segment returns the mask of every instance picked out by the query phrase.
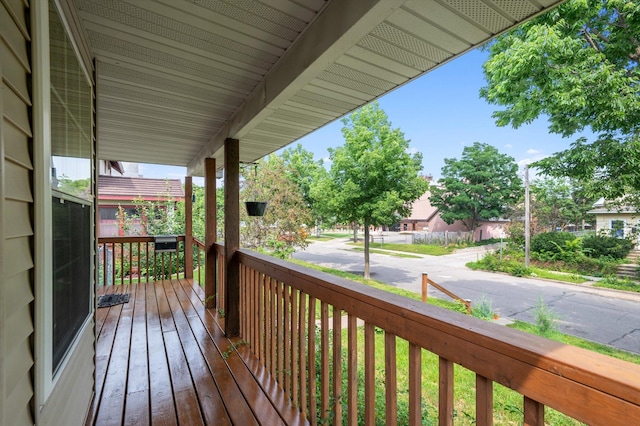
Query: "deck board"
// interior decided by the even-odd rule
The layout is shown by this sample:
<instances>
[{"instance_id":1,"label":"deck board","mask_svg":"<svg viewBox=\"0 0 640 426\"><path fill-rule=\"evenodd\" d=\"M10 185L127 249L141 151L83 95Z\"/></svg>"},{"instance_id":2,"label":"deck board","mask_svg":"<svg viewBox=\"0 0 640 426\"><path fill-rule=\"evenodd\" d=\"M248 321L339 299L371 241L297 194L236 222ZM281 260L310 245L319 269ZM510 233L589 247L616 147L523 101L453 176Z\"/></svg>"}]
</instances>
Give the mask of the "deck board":
<instances>
[{"instance_id":1,"label":"deck board","mask_svg":"<svg viewBox=\"0 0 640 426\"><path fill-rule=\"evenodd\" d=\"M96 310L96 383L95 396L85 425L129 425L144 424L163 425L223 425L227 424L250 425L307 424L305 420L284 398L282 390L261 375L257 380L247 366L257 369L256 362L238 354L224 334L213 311L206 309L202 303L203 293L201 288L191 280L169 280L162 282L99 287L97 295L115 292L130 292L129 303Z\"/></svg>"}]
</instances>

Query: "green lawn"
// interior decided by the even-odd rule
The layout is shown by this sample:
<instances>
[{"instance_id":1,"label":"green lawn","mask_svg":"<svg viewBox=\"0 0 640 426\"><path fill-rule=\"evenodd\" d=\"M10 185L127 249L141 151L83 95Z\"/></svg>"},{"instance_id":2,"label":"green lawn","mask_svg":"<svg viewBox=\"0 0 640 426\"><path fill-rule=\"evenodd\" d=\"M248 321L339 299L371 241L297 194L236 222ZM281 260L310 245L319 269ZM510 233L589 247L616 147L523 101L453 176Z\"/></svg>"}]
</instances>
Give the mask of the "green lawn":
<instances>
[{"instance_id":1,"label":"green lawn","mask_svg":"<svg viewBox=\"0 0 640 426\"><path fill-rule=\"evenodd\" d=\"M387 255L396 257L407 258L420 258L422 257L410 254L400 253L383 250L382 249L370 248L369 251L370 253ZM364 252L364 248L362 247L355 247L351 250L362 252Z\"/></svg>"},{"instance_id":2,"label":"green lawn","mask_svg":"<svg viewBox=\"0 0 640 426\"><path fill-rule=\"evenodd\" d=\"M426 255L438 256L450 254L455 250L453 247L445 247L433 245L408 244L392 243L387 243L381 244L378 242L370 244L370 248L373 248L389 250L411 253ZM363 247L364 243L349 243L350 246Z\"/></svg>"}]
</instances>

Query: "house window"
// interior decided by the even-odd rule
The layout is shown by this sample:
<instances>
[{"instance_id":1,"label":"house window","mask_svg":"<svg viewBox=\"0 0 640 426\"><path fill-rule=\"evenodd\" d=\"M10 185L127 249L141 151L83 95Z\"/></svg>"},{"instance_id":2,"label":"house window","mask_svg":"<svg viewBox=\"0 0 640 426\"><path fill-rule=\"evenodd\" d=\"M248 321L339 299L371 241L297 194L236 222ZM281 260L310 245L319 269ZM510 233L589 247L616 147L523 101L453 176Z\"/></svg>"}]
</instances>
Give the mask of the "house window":
<instances>
[{"instance_id":1,"label":"house window","mask_svg":"<svg viewBox=\"0 0 640 426\"><path fill-rule=\"evenodd\" d=\"M625 221L620 219L610 220L610 228L611 236L619 238L623 238L624 237L624 233Z\"/></svg>"},{"instance_id":2,"label":"house window","mask_svg":"<svg viewBox=\"0 0 640 426\"><path fill-rule=\"evenodd\" d=\"M83 325L92 312L93 258L92 237L93 198L92 181L94 152L93 143L93 99L92 86L79 61L54 2L49 1L50 33L51 144L52 234L53 261L52 282L52 374L56 373Z\"/></svg>"}]
</instances>

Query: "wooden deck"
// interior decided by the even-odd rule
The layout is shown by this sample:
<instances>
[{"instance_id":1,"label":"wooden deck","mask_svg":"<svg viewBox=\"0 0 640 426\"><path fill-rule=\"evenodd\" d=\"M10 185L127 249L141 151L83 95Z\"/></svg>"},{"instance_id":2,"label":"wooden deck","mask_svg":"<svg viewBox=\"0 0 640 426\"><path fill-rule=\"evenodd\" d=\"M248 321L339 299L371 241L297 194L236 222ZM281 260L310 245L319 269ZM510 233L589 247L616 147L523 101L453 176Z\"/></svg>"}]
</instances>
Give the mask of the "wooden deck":
<instances>
[{"instance_id":1,"label":"wooden deck","mask_svg":"<svg viewBox=\"0 0 640 426\"><path fill-rule=\"evenodd\" d=\"M99 287L98 293L130 293L130 302L107 308L98 308L96 316L96 394L85 425L136 425L155 424L223 425L227 424L248 425L306 424L305 420L291 405L263 367L240 343L235 350L230 340L224 337L220 324L223 320L205 307L202 302L204 294L201 288L190 280L173 280L128 285Z\"/></svg>"}]
</instances>

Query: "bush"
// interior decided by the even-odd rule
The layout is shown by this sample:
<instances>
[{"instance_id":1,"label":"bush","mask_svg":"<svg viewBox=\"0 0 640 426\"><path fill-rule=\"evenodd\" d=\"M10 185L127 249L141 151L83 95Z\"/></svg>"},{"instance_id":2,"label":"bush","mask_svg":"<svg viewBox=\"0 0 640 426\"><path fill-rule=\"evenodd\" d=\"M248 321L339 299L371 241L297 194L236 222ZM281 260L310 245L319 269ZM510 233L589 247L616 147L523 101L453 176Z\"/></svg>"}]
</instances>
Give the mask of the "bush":
<instances>
[{"instance_id":1,"label":"bush","mask_svg":"<svg viewBox=\"0 0 640 426\"><path fill-rule=\"evenodd\" d=\"M540 296L538 305L535 310L535 321L536 329L539 335L545 336L551 332L556 330L558 317L556 313L552 310L548 308L543 299L542 296Z\"/></svg>"},{"instance_id":2,"label":"bush","mask_svg":"<svg viewBox=\"0 0 640 426\"><path fill-rule=\"evenodd\" d=\"M631 240L605 236L590 236L583 239L583 250L586 255L592 258L608 257L614 259L624 259L633 248L634 244Z\"/></svg>"},{"instance_id":3,"label":"bush","mask_svg":"<svg viewBox=\"0 0 640 426\"><path fill-rule=\"evenodd\" d=\"M563 248L566 247L566 243L575 240L576 236L568 232L547 232L536 235L531 242L531 251L542 254L544 253L553 255L554 254L561 254Z\"/></svg>"},{"instance_id":4,"label":"bush","mask_svg":"<svg viewBox=\"0 0 640 426\"><path fill-rule=\"evenodd\" d=\"M517 262L519 263L514 263L510 266L509 271L510 274L514 276L519 277L531 276L531 269L526 267L524 264Z\"/></svg>"}]
</instances>

